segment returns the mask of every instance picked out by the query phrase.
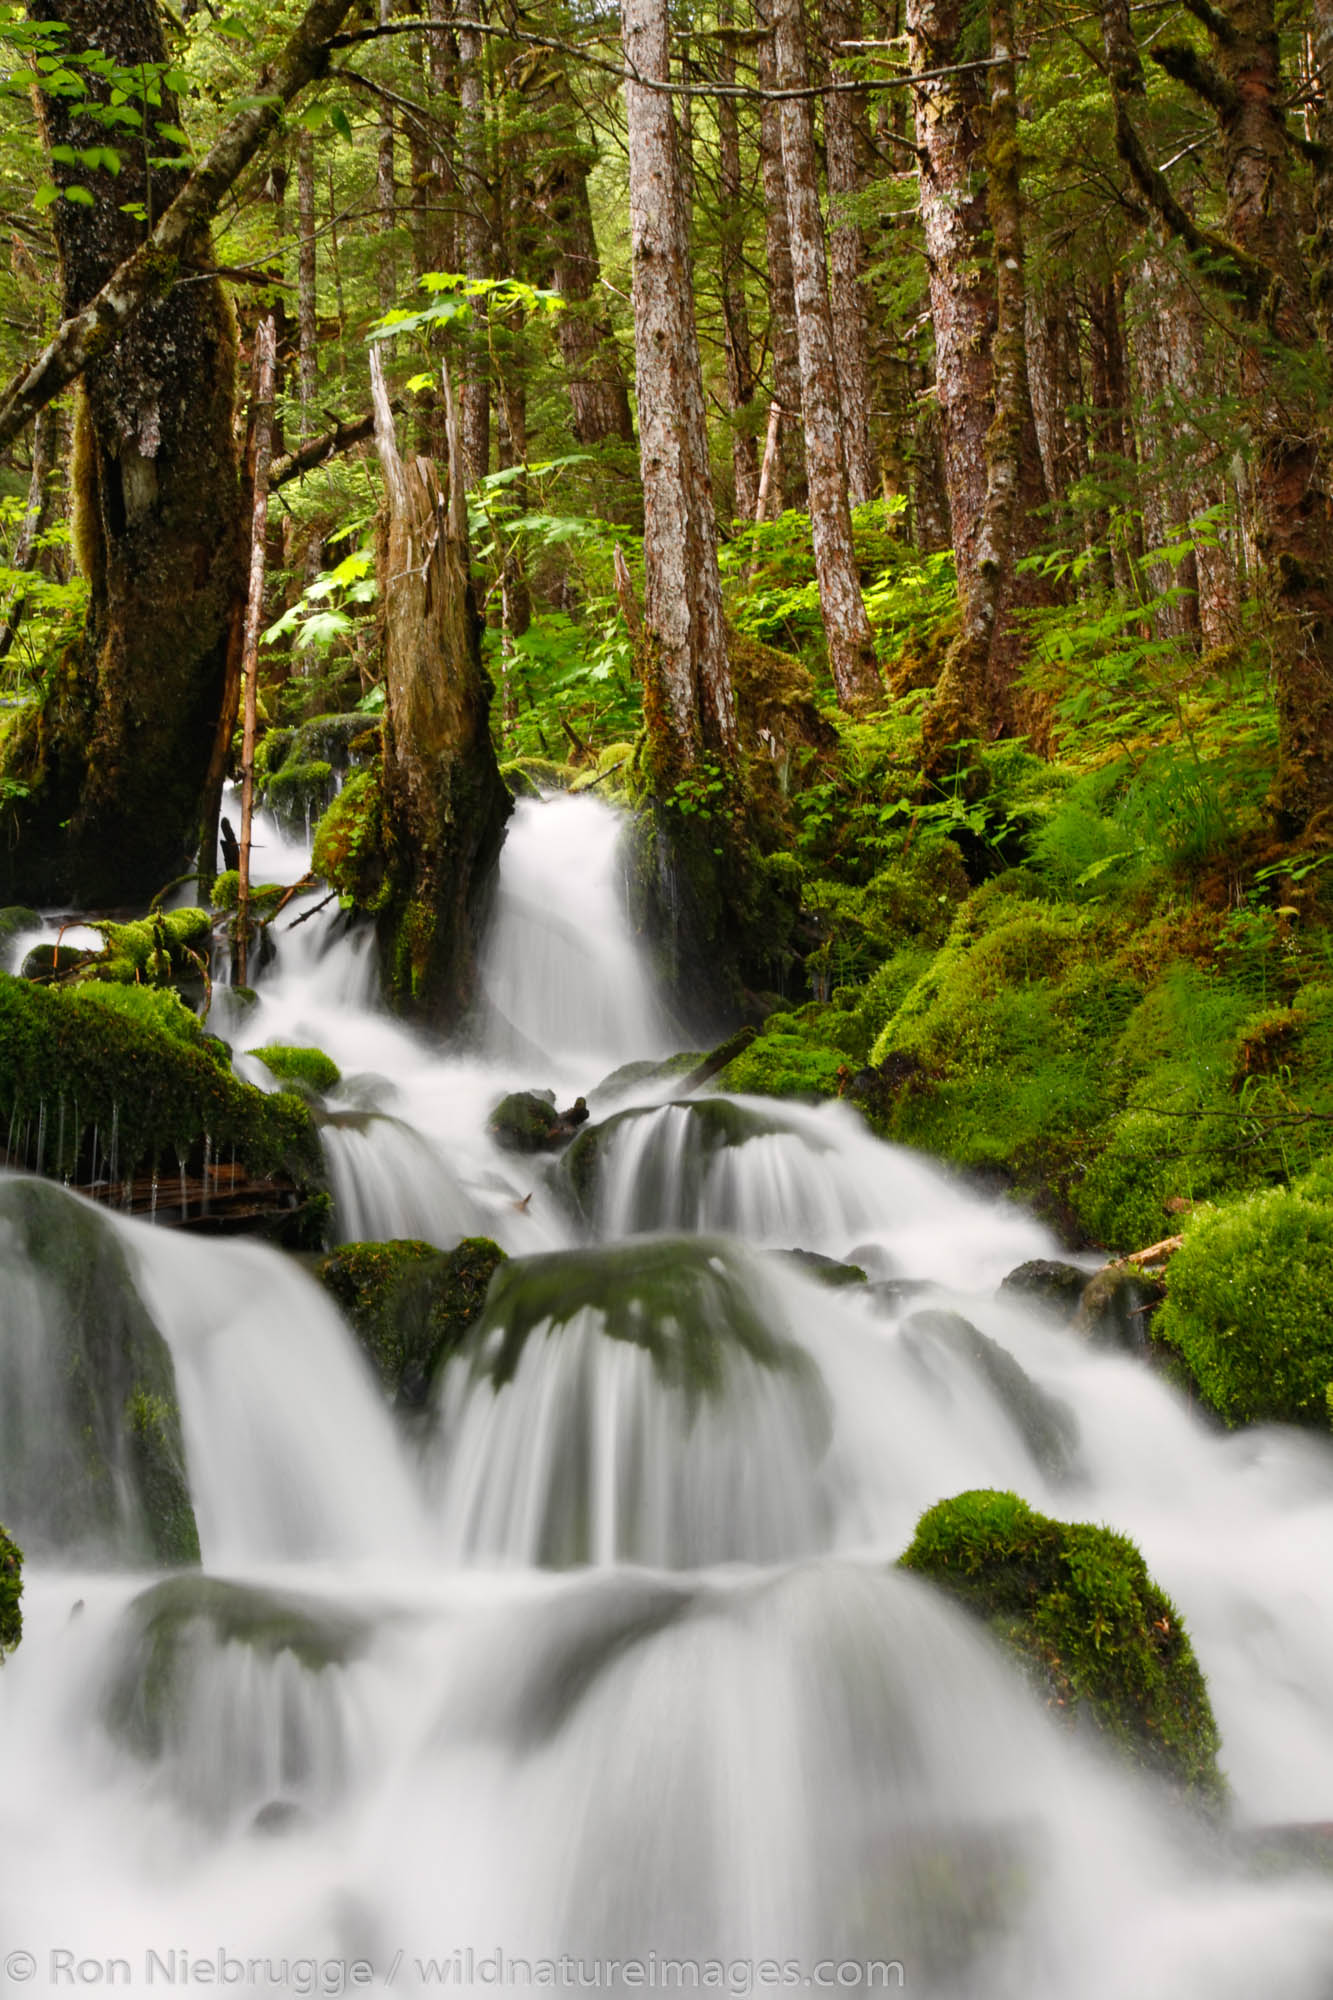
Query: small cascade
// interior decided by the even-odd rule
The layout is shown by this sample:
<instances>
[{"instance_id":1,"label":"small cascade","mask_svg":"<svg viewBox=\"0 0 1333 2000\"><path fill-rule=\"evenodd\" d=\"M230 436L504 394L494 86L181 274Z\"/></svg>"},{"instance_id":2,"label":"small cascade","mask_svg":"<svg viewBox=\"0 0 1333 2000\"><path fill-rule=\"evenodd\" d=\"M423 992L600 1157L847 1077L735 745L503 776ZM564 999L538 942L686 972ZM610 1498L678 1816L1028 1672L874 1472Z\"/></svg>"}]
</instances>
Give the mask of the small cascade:
<instances>
[{"instance_id":1,"label":"small cascade","mask_svg":"<svg viewBox=\"0 0 1333 2000\"><path fill-rule=\"evenodd\" d=\"M644 958L626 923L620 820L592 798L573 797L518 803L508 832L494 915L480 971L492 1014L487 1044L500 1060L531 1054L559 1062L564 1072L583 1076L586 1089L624 1061L667 1052L672 1044L669 1025L653 989Z\"/></svg>"}]
</instances>

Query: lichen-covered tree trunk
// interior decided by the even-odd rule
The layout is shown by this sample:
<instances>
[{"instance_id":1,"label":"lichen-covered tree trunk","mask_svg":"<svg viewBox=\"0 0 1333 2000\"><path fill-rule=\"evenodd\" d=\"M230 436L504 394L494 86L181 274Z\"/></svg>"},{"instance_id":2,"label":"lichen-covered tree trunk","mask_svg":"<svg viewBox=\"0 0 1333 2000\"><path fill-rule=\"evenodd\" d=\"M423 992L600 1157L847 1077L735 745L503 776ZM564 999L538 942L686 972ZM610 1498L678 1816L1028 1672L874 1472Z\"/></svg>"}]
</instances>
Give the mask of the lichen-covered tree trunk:
<instances>
[{"instance_id":1,"label":"lichen-covered tree trunk","mask_svg":"<svg viewBox=\"0 0 1333 2000\"><path fill-rule=\"evenodd\" d=\"M864 183L866 105L862 93L831 89L824 99L824 130L829 211L829 287L847 469L849 497L854 507L872 499L877 487L877 470L870 425L870 374L864 280L865 248L861 226L852 209ZM862 30L858 0L821 0L822 35L834 83L844 80L847 72L838 65L843 43L858 38Z\"/></svg>"},{"instance_id":2,"label":"lichen-covered tree trunk","mask_svg":"<svg viewBox=\"0 0 1333 2000\"><path fill-rule=\"evenodd\" d=\"M588 187L590 152L578 129L578 114L563 66L543 55L540 72L526 86L534 168L531 178L533 207L541 229L538 263L545 266L551 286L566 303L554 321L554 335L567 376L575 439L586 447L610 440L633 443L634 433L627 385L608 310L601 294L601 268Z\"/></svg>"},{"instance_id":3,"label":"lichen-covered tree trunk","mask_svg":"<svg viewBox=\"0 0 1333 2000\"><path fill-rule=\"evenodd\" d=\"M769 344L772 356L773 395L782 413L775 478L776 492L771 495L768 514L805 507L807 499L803 436L800 420L801 386L779 102L767 94L761 99L759 145L764 208L769 311ZM777 88L776 56L771 32L762 35L756 49L757 78L762 91L771 92ZM772 30L775 0L756 0L755 13L760 24Z\"/></svg>"},{"instance_id":4,"label":"lichen-covered tree trunk","mask_svg":"<svg viewBox=\"0 0 1333 2000\"><path fill-rule=\"evenodd\" d=\"M1011 0L991 0L990 100L985 139L987 201L995 303L995 327L991 350L991 416L984 438L985 493L969 579L960 582L961 626L923 720L923 746L927 768L940 767L963 737L1011 732L1025 720L1031 733L1040 734L1040 718L1025 714L1014 683L1024 637L1010 614L1021 601L1034 602L1036 590L1019 588L1014 568L1027 543L1025 528L1046 498L1027 370L1025 277L1014 25Z\"/></svg>"},{"instance_id":5,"label":"lichen-covered tree trunk","mask_svg":"<svg viewBox=\"0 0 1333 2000\"><path fill-rule=\"evenodd\" d=\"M464 272L471 280L490 277L493 240L493 195L488 158L482 35L477 27L458 27L463 224L462 231ZM465 338L462 394L462 447L468 487L474 486L490 470L490 386L485 324L487 315L484 300L473 301L474 328Z\"/></svg>"},{"instance_id":6,"label":"lichen-covered tree trunk","mask_svg":"<svg viewBox=\"0 0 1333 2000\"><path fill-rule=\"evenodd\" d=\"M630 80L625 87L641 465L645 516L644 544L645 584L643 660L646 714L654 756L668 782L708 752L734 761L736 718L723 617L700 361L690 282L689 240L677 135L670 94ZM622 22L629 75L665 82L669 79L669 18L666 0L625 0Z\"/></svg>"},{"instance_id":7,"label":"lichen-covered tree trunk","mask_svg":"<svg viewBox=\"0 0 1333 2000\"><path fill-rule=\"evenodd\" d=\"M721 288L728 399L733 424L732 441L734 512L738 519L752 521L756 515L759 487L757 440L753 424L757 383L752 354L749 316L744 277L746 210L743 194L739 121L734 97L723 96L718 103ZM735 44L728 35L724 39L718 74L724 86L736 84ZM732 26L732 0L720 0L719 25L724 31Z\"/></svg>"},{"instance_id":8,"label":"lichen-covered tree trunk","mask_svg":"<svg viewBox=\"0 0 1333 2000\"><path fill-rule=\"evenodd\" d=\"M808 96L790 95L781 100L781 132L801 378L802 409L812 533L822 615L832 675L839 704L850 708L874 699L881 690L872 630L863 600L853 546L841 405L829 298L824 226L819 203L811 108ZM776 0L774 36L779 87L795 93L805 89L809 80L800 0Z\"/></svg>"},{"instance_id":9,"label":"lichen-covered tree trunk","mask_svg":"<svg viewBox=\"0 0 1333 2000\"><path fill-rule=\"evenodd\" d=\"M302 438L308 438L313 430L313 407L318 390L317 325L317 285L313 132L304 126L299 129L297 147L298 209L298 347Z\"/></svg>"},{"instance_id":10,"label":"lichen-covered tree trunk","mask_svg":"<svg viewBox=\"0 0 1333 2000\"><path fill-rule=\"evenodd\" d=\"M381 609L387 705L382 791L387 883L379 924L389 997L400 1010L442 1029L455 1025L475 995L476 942L511 802L499 773L489 731L491 685L482 665L476 616L469 585L466 514L459 439L445 380L451 460L447 504L432 459L400 456L378 351L371 352L376 445L386 488L380 541Z\"/></svg>"},{"instance_id":11,"label":"lichen-covered tree trunk","mask_svg":"<svg viewBox=\"0 0 1333 2000\"><path fill-rule=\"evenodd\" d=\"M10 733L4 775L31 788L12 808L0 847L0 894L106 905L150 894L181 870L197 832L199 805L224 683L229 625L243 582L243 536L233 416L236 330L219 282L202 277L145 307L117 342L88 365L78 394L73 481L74 547L91 592L85 632L56 670L43 702ZM119 143L120 173L52 160L50 172L58 187L78 181L92 193L92 204L62 200L53 209L66 318L88 303L146 235L183 183L181 170L144 165L144 143ZM122 69L169 62L154 0L34 0L33 16L63 24L71 49L97 49ZM107 145L107 128L86 114L78 97L42 96L39 106L48 147L79 150ZM174 126L180 117L173 95L165 87L148 120ZM199 229L192 262L212 263L207 231ZM89 72L90 96L106 98L111 86Z\"/></svg>"}]
</instances>

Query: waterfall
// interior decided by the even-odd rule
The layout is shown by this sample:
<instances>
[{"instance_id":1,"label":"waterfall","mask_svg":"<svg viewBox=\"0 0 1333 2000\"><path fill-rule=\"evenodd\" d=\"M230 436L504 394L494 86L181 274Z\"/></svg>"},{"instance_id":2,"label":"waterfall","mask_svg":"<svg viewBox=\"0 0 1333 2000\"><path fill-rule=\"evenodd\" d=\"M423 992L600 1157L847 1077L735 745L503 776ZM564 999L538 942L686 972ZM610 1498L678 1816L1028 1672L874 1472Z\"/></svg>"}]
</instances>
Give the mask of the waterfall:
<instances>
[{"instance_id":1,"label":"waterfall","mask_svg":"<svg viewBox=\"0 0 1333 2000\"><path fill-rule=\"evenodd\" d=\"M24 1641L0 1671L6 1762L0 1907L11 1985L231 1986L243 1994L550 1986L900 1989L936 2000L1229 2000L1258 1991L1321 2000L1333 1979L1333 1881L1270 1840L1261 1867L1247 1860L1246 1830L1333 1821L1333 1445L1277 1428L1221 1435L1142 1362L1095 1348L996 1286L1012 1265L1056 1249L1036 1220L869 1133L851 1109L683 1093L678 1072L597 1087L626 1060L664 1055L675 1040L625 911L617 815L589 797L521 804L508 839L483 963L485 1002L448 1049L378 1012L371 934L305 896L279 919L253 1003L220 989L213 1021L251 1081L276 1087L249 1050L274 1040L322 1047L342 1074L317 1107L343 1237L494 1235L510 1255L424 1411L399 1419L330 1298L299 1262L254 1242L182 1237L43 1184L39 1232L23 1175L0 1175L0 1518L29 1538ZM1011 1488L1046 1513L1123 1530L1182 1611L1210 1686L1232 1798L1230 1827L1208 1827L1057 1718L987 1631L896 1562L926 1506L974 1486ZM125 1397L145 1380L172 1411L203 1564L151 1568L140 1494L118 1442ZM594 1114L564 1153L505 1153L489 1128L499 1098L530 1087L591 1100ZM138 1373L95 1372L92 1401L70 1401L70 1362L114 1332ZM305 856L260 817L268 868L295 880ZM89 1485L88 1437L107 1468Z\"/></svg>"}]
</instances>

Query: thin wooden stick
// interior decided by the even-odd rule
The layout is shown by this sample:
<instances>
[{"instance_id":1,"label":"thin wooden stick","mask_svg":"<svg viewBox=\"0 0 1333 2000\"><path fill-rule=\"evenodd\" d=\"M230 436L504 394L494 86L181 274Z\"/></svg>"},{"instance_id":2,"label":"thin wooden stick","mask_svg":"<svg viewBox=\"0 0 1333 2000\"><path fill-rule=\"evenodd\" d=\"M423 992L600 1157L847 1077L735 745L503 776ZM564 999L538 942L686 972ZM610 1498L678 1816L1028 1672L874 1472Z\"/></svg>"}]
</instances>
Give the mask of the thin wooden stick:
<instances>
[{"instance_id":1,"label":"thin wooden stick","mask_svg":"<svg viewBox=\"0 0 1333 2000\"><path fill-rule=\"evenodd\" d=\"M235 958L235 984L247 984L250 892L250 862L254 785L254 764L258 721L257 658L265 582L269 478L271 464L276 342L274 316L269 312L260 323L257 336L257 376L255 394L255 455L250 572L242 656L245 691L242 761L242 819L238 879Z\"/></svg>"}]
</instances>

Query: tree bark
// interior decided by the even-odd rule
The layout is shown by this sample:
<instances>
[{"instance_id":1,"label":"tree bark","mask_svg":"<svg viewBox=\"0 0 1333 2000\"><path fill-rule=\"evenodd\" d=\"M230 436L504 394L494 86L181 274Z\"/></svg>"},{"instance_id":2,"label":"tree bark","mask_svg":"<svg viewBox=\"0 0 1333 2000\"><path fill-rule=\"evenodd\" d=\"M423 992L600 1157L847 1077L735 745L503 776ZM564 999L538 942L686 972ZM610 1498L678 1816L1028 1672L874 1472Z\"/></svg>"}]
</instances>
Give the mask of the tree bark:
<instances>
[{"instance_id":1,"label":"tree bark","mask_svg":"<svg viewBox=\"0 0 1333 2000\"><path fill-rule=\"evenodd\" d=\"M32 565L37 542L48 526L52 507L53 477L56 466L55 450L57 433L55 413L48 404L38 413L33 429L32 460L24 516L10 565L16 571L25 571ZM26 611L26 594L21 586L12 596L0 626L0 662L9 655L20 628ZM42 562L38 551L39 566L49 573L49 560Z\"/></svg>"},{"instance_id":2,"label":"tree bark","mask_svg":"<svg viewBox=\"0 0 1333 2000\"><path fill-rule=\"evenodd\" d=\"M772 512L804 509L808 499L801 423L801 384L779 103L769 95L761 98L759 146L764 208L769 310L769 344L772 356L774 398L783 413ZM761 90L771 92L777 88L777 65L772 33L763 33L756 47L757 75ZM756 19L771 32L777 0L755 0Z\"/></svg>"},{"instance_id":3,"label":"tree bark","mask_svg":"<svg viewBox=\"0 0 1333 2000\"><path fill-rule=\"evenodd\" d=\"M493 195L488 158L482 35L477 28L458 27L463 219L464 272L471 280L490 277L493 239ZM462 450L468 488L474 487L490 470L490 386L486 326L488 315L485 301L479 298L472 301L473 326L465 338L462 393Z\"/></svg>"},{"instance_id":4,"label":"tree bark","mask_svg":"<svg viewBox=\"0 0 1333 2000\"><path fill-rule=\"evenodd\" d=\"M732 419L732 462L735 517L749 521L755 518L758 499L757 441L753 426L756 386L744 276L746 216L743 192L739 123L735 99L723 95L718 102L721 281L721 295L729 408ZM725 36L719 74L723 84L734 84L736 76L734 43ZM719 26L729 28L732 21L732 0L723 0L719 8Z\"/></svg>"},{"instance_id":5,"label":"tree bark","mask_svg":"<svg viewBox=\"0 0 1333 2000\"><path fill-rule=\"evenodd\" d=\"M250 869L258 711L258 653L266 572L269 477L272 455L276 346L274 319L270 313L262 320L258 331L255 397L252 417L254 452L249 578L241 661L244 690L241 827L235 935L235 984L247 985L250 914Z\"/></svg>"},{"instance_id":6,"label":"tree bark","mask_svg":"<svg viewBox=\"0 0 1333 2000\"><path fill-rule=\"evenodd\" d=\"M823 222L819 206L810 98L793 96L781 100L781 128L801 379L801 393L812 532L822 614L833 681L839 704L850 708L874 699L881 691L873 636L861 591L853 547L842 419L829 298ZM800 0L776 0L775 51L780 88L797 91L807 88L808 74Z\"/></svg>"},{"instance_id":7,"label":"tree bark","mask_svg":"<svg viewBox=\"0 0 1333 2000\"><path fill-rule=\"evenodd\" d=\"M701 372L690 284L689 238L671 96L628 80L625 89L630 178L630 209L641 464L645 514L644 688L646 717L660 782L668 786L706 753L733 763L737 744L735 707L724 628ZM631 75L667 82L670 74L668 0L625 0L622 17L626 63Z\"/></svg>"},{"instance_id":8,"label":"tree bark","mask_svg":"<svg viewBox=\"0 0 1333 2000\"><path fill-rule=\"evenodd\" d=\"M61 898L106 905L149 894L182 870L193 837L224 678L230 617L244 575L238 473L232 427L236 340L231 312L218 280L204 279L163 296L142 272L145 239L159 242L200 176L146 165L138 143L121 149L121 173L50 163L57 186L78 180L94 194L92 206L60 200L52 211L60 259L65 326L107 329L91 345L78 406L72 483L74 546L91 593L84 635L65 659L41 707L26 714L6 741L5 775L30 787L0 854L0 881L36 900ZM122 68L168 63L161 25L151 0L44 0L33 12L67 27L72 46L99 50ZM110 90L105 81L90 77L90 99L41 97L40 108L47 146L78 149L106 144L106 129L80 107ZM176 258L210 266L211 246L197 207L192 230L174 236ZM114 343L95 303L112 295L122 336ZM163 87L160 119L178 122L175 98ZM127 206L157 220L152 234ZM64 352L61 332L46 354Z\"/></svg>"},{"instance_id":9,"label":"tree bark","mask_svg":"<svg viewBox=\"0 0 1333 2000\"><path fill-rule=\"evenodd\" d=\"M870 423L870 377L864 280L865 248L861 226L849 209L864 186L866 106L862 94L831 90L824 99L824 129L829 210L829 287L850 501L853 506L866 504L876 494L878 477ZM843 42L860 38L861 12L858 0L822 0L822 34L834 81L845 75L837 66Z\"/></svg>"},{"instance_id":10,"label":"tree bark","mask_svg":"<svg viewBox=\"0 0 1333 2000\"><path fill-rule=\"evenodd\" d=\"M303 126L298 135L298 321L299 377L302 438L309 438L313 426L312 410L318 391L317 324L317 288L313 133Z\"/></svg>"},{"instance_id":11,"label":"tree bark","mask_svg":"<svg viewBox=\"0 0 1333 2000\"><path fill-rule=\"evenodd\" d=\"M497 768L488 725L492 685L484 670L469 580L462 454L447 373L443 379L450 447L449 499L446 504L433 460L400 457L379 349L373 346L370 363L376 444L386 489L380 540L381 609L387 703L382 790L388 889L379 924L388 995L398 1009L442 1029L455 1025L475 996L477 938L511 803Z\"/></svg>"},{"instance_id":12,"label":"tree bark","mask_svg":"<svg viewBox=\"0 0 1333 2000\"><path fill-rule=\"evenodd\" d=\"M381 312L387 311L396 303L397 277L394 238L396 226L395 171L395 130L392 106L382 101L376 157L376 202L379 242L377 256L377 281ZM381 26L386 26L392 19L393 0L379 0L379 19Z\"/></svg>"}]
</instances>

